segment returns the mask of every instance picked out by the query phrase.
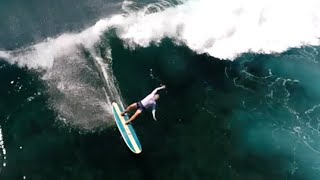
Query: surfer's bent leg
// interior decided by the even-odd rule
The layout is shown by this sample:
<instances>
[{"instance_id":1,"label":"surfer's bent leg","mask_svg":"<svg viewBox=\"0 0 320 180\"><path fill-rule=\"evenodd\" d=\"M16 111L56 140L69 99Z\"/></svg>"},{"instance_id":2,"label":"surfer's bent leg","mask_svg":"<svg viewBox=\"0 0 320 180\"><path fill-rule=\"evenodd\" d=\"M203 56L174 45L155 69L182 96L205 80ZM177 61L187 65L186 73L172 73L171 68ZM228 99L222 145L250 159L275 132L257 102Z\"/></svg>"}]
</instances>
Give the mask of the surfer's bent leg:
<instances>
[{"instance_id":1,"label":"surfer's bent leg","mask_svg":"<svg viewBox=\"0 0 320 180\"><path fill-rule=\"evenodd\" d=\"M130 119L125 123L128 124L133 121L139 116L141 116L139 115L143 112L141 111L143 110L139 109L135 112L135 114L130 117Z\"/></svg>"},{"instance_id":2,"label":"surfer's bent leg","mask_svg":"<svg viewBox=\"0 0 320 180\"><path fill-rule=\"evenodd\" d=\"M123 116L124 116L124 114L132 110L138 109L137 108L137 103L134 103L132 104L126 108L127 109L120 114Z\"/></svg>"}]
</instances>

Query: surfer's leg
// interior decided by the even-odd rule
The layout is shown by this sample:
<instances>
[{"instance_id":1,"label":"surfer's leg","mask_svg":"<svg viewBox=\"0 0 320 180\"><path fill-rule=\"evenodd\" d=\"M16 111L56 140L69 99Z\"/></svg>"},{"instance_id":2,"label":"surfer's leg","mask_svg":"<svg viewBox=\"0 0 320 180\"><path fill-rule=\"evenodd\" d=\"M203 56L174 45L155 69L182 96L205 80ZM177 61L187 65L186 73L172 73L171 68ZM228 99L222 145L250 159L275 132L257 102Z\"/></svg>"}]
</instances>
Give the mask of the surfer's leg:
<instances>
[{"instance_id":1,"label":"surfer's leg","mask_svg":"<svg viewBox=\"0 0 320 180\"><path fill-rule=\"evenodd\" d=\"M133 114L127 122L126 120L126 124L128 124L134 120L139 116L140 116L140 115L142 111L143 110L138 109L135 113L134 116Z\"/></svg>"},{"instance_id":2,"label":"surfer's leg","mask_svg":"<svg viewBox=\"0 0 320 180\"><path fill-rule=\"evenodd\" d=\"M126 108L126 110L121 113L122 116L126 113L132 110L138 109L137 108L137 103L134 103L132 104Z\"/></svg>"}]
</instances>

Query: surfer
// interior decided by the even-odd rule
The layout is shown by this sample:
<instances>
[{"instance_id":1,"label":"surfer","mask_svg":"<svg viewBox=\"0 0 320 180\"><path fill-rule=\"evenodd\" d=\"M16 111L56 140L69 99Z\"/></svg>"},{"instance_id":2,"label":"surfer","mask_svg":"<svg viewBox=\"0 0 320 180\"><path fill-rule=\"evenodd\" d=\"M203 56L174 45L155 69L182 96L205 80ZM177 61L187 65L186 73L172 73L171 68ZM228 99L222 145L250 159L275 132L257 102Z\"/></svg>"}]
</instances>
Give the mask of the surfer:
<instances>
[{"instance_id":1,"label":"surfer","mask_svg":"<svg viewBox=\"0 0 320 180\"><path fill-rule=\"evenodd\" d=\"M156 119L155 115L156 109L156 102L160 97L158 93L157 95L157 91L162 90L160 89L164 89L167 87L164 85L162 86L157 88L153 90L150 94L140 101L132 104L126 108L127 109L120 114L123 116L128 112L133 110L137 110L136 111L130 118L126 123L127 124L131 122L137 118L143 111L149 108L152 108L152 114L155 121Z\"/></svg>"}]
</instances>

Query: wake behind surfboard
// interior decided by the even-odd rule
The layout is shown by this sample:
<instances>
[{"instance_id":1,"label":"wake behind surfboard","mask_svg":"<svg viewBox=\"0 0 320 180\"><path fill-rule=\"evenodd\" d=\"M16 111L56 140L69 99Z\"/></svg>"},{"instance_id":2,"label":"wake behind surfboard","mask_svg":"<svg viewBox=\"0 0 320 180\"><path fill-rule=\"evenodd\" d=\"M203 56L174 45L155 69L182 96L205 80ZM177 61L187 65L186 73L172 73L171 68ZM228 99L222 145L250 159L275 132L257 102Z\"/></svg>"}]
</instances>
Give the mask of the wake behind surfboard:
<instances>
[{"instance_id":1,"label":"wake behind surfboard","mask_svg":"<svg viewBox=\"0 0 320 180\"><path fill-rule=\"evenodd\" d=\"M112 105L113 114L118 128L125 142L128 147L132 152L137 154L141 153L142 149L141 145L133 128L131 124L126 125L125 122L126 121L129 119L127 115L123 116L121 116L121 112L123 111L123 108L119 106L118 105L117 103L113 102Z\"/></svg>"}]
</instances>

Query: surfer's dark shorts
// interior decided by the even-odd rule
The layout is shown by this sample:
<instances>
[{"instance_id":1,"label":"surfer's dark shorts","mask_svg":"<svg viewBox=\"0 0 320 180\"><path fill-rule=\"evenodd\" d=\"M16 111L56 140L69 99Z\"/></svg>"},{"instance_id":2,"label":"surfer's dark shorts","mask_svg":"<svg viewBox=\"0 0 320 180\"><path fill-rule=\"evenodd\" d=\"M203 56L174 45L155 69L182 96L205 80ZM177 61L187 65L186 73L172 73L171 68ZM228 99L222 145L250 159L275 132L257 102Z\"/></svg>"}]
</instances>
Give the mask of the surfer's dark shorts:
<instances>
[{"instance_id":1,"label":"surfer's dark shorts","mask_svg":"<svg viewBox=\"0 0 320 180\"><path fill-rule=\"evenodd\" d=\"M142 110L140 111L144 111L146 109L142 104L140 100L138 103L137 101L137 109Z\"/></svg>"}]
</instances>

